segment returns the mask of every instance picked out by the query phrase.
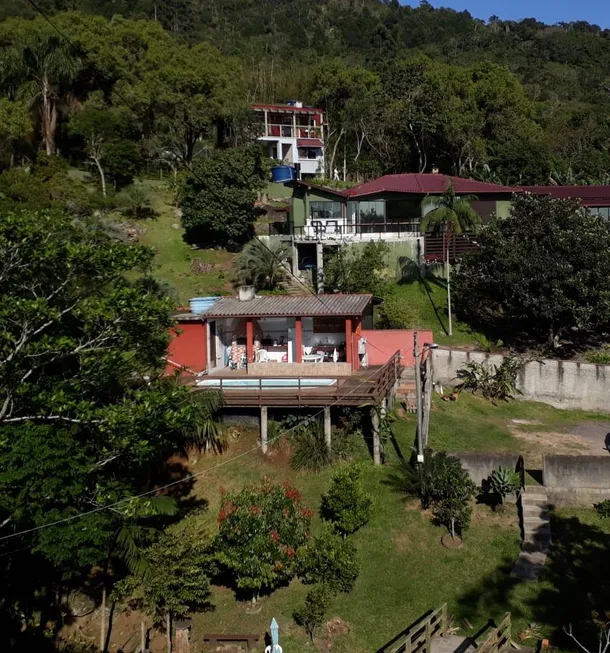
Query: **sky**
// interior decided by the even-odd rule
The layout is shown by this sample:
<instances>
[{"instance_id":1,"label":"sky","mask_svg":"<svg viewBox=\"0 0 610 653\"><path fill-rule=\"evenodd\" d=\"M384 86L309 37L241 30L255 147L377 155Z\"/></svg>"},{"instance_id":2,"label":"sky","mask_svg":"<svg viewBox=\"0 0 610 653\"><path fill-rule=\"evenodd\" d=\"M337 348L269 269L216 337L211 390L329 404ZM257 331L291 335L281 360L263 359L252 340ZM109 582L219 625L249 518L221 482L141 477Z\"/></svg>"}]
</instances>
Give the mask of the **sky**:
<instances>
[{"instance_id":1,"label":"sky","mask_svg":"<svg viewBox=\"0 0 610 653\"><path fill-rule=\"evenodd\" d=\"M596 24L604 28L610 28L610 0L430 0L432 5L436 7L443 6L459 10L467 10L477 18L486 19L495 14L505 20L518 20L523 18L532 17L548 24L581 20ZM418 0L406 0L402 3L415 6L419 4Z\"/></svg>"}]
</instances>

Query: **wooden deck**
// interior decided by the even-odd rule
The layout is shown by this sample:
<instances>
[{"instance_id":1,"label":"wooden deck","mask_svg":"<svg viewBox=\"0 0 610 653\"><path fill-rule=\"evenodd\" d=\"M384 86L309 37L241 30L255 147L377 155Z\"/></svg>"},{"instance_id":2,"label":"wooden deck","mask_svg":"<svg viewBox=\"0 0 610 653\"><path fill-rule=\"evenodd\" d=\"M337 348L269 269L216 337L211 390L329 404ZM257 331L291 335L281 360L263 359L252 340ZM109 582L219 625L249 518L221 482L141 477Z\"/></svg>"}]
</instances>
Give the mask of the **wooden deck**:
<instances>
[{"instance_id":1,"label":"wooden deck","mask_svg":"<svg viewBox=\"0 0 610 653\"><path fill-rule=\"evenodd\" d=\"M383 366L370 367L356 372L349 376L325 377L334 379L336 383L330 386L306 387L300 384L306 382L308 377L280 377L283 379L292 379L296 385L292 387L266 387L262 382L269 378L281 378L277 376L261 377L249 375L243 370L216 372L204 378L221 380L220 386L225 398L225 405L229 407L248 407L252 406L283 407L312 406L326 406L330 405L349 406L376 405L390 393L401 374L400 353L396 352L392 358ZM222 387L222 381L239 378L258 381L258 385L247 387ZM212 389L209 387L200 387L193 385L193 391Z\"/></svg>"}]
</instances>

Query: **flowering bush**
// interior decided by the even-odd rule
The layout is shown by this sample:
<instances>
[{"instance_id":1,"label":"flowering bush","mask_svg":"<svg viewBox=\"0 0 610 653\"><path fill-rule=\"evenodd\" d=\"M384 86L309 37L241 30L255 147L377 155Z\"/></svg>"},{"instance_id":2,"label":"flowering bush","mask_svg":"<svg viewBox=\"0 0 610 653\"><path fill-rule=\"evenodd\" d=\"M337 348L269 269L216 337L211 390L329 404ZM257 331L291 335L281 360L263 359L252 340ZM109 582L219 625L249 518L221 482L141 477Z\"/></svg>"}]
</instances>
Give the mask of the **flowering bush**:
<instances>
[{"instance_id":1,"label":"flowering bush","mask_svg":"<svg viewBox=\"0 0 610 653\"><path fill-rule=\"evenodd\" d=\"M308 540L312 512L303 506L298 490L288 483L277 485L265 480L260 485L244 487L239 493L225 493L218 517L219 531L216 543L218 561L231 573L238 588L251 591L254 599L262 591L269 591L291 580L296 572L296 551Z\"/></svg>"}]
</instances>

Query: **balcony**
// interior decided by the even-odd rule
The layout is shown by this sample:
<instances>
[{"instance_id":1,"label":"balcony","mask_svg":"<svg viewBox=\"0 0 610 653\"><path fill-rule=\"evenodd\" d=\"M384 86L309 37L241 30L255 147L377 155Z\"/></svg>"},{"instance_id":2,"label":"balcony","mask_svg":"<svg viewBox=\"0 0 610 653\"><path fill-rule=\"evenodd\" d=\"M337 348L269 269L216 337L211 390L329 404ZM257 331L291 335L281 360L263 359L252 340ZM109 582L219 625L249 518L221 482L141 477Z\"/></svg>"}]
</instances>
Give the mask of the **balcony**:
<instances>
[{"instance_id":1,"label":"balcony","mask_svg":"<svg viewBox=\"0 0 610 653\"><path fill-rule=\"evenodd\" d=\"M421 236L419 229L420 219L406 219L402 221L374 222L354 222L341 218L331 219L310 219L305 226L293 227L292 234L297 240L352 242L378 240L402 240Z\"/></svg>"},{"instance_id":2,"label":"balcony","mask_svg":"<svg viewBox=\"0 0 610 653\"><path fill-rule=\"evenodd\" d=\"M270 138L292 138L315 139L322 139L322 128L319 126L306 126L289 124L267 123L266 129L264 124L260 125L259 137Z\"/></svg>"}]
</instances>

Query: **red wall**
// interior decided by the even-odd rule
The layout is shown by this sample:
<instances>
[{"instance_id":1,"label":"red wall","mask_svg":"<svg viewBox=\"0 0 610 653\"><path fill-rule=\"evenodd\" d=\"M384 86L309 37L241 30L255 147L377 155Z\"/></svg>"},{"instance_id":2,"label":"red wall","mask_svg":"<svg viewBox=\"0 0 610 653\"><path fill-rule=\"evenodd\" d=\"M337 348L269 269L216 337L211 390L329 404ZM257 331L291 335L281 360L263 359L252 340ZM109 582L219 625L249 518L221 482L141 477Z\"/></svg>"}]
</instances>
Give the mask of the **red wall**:
<instances>
[{"instance_id":1,"label":"red wall","mask_svg":"<svg viewBox=\"0 0 610 653\"><path fill-rule=\"evenodd\" d=\"M197 373L207 368L207 324L197 323L181 323L177 329L178 333L174 330L172 333L172 339L169 344L167 358L178 366L166 363L166 374L174 374L179 366L183 366Z\"/></svg>"},{"instance_id":2,"label":"red wall","mask_svg":"<svg viewBox=\"0 0 610 653\"><path fill-rule=\"evenodd\" d=\"M368 362L369 366L385 364L394 354L397 350L401 350L403 366L411 366L414 364L413 349L413 330L363 330L362 335L367 341ZM420 353L423 348L424 343L433 343L433 332L429 330L418 330L419 338L419 347Z\"/></svg>"}]
</instances>

